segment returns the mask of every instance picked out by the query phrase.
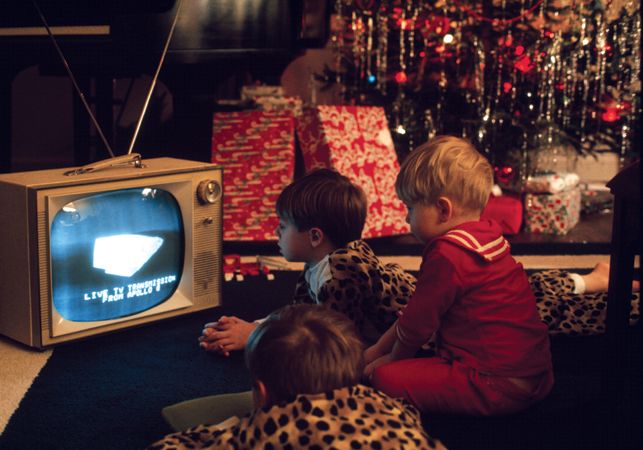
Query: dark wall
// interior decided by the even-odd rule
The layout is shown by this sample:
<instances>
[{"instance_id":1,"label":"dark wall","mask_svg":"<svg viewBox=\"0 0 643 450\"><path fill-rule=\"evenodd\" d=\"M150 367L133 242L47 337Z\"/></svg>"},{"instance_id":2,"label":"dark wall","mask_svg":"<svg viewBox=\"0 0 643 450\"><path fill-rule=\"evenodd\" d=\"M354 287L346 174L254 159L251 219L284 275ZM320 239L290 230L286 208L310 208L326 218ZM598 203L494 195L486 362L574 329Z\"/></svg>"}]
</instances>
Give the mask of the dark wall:
<instances>
[{"instance_id":1,"label":"dark wall","mask_svg":"<svg viewBox=\"0 0 643 450\"><path fill-rule=\"evenodd\" d=\"M327 0L199 0L183 0L173 37L134 148L145 157L174 156L200 160L210 159L211 119L218 100L238 98L241 85L257 83L277 85L286 66L301 54L305 47L322 45L326 38L329 8ZM0 172L85 164L109 156L49 39L45 37L0 39L0 67L6 69L0 80L0 119L6 119L0 127ZM78 83L115 153L126 153L153 76L158 64L178 6L177 2L165 2L164 9L145 11L145 1L134 2L141 8L110 16L111 26L109 37L75 39L60 36L58 42ZM80 9L80 17L73 16L72 24L101 21L87 18L89 6ZM56 17L52 25L63 24L65 19ZM99 17L108 17L98 8ZM5 20L0 26L13 26ZM42 5L49 8L53 0Z\"/></svg>"}]
</instances>

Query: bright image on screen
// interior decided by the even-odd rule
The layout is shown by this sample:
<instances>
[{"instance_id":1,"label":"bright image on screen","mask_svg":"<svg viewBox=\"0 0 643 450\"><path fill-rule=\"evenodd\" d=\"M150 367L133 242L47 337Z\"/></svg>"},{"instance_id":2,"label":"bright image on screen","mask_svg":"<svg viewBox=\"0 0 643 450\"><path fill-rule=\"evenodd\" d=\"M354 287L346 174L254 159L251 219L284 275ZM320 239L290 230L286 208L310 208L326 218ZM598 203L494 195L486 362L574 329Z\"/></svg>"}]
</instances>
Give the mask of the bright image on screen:
<instances>
[{"instance_id":1,"label":"bright image on screen","mask_svg":"<svg viewBox=\"0 0 643 450\"><path fill-rule=\"evenodd\" d=\"M183 267L184 253L184 232L179 205L173 195L162 189L138 188L118 190L84 197L65 204L56 214L52 222L50 241L53 303L62 318L67 320L83 322L121 318L147 310L163 302L171 296L178 286Z\"/></svg>"}]
</instances>

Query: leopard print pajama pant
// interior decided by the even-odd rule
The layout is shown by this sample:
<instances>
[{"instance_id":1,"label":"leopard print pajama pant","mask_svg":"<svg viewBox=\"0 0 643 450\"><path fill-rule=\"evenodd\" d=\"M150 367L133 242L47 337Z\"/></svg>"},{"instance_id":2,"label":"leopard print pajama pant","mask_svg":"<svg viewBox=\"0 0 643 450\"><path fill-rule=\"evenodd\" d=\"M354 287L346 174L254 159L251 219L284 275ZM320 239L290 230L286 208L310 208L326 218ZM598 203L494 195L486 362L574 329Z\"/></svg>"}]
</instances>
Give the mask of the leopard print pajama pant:
<instances>
[{"instance_id":1,"label":"leopard print pajama pant","mask_svg":"<svg viewBox=\"0 0 643 450\"><path fill-rule=\"evenodd\" d=\"M567 271L555 269L537 272L529 276L530 285L536 297L538 310L543 321L548 325L550 334L591 335L600 334L605 331L605 325L607 306L607 292L603 292L588 294L574 294L574 283ZM631 294L631 307L629 321L631 326L637 324L639 317L639 292Z\"/></svg>"}]
</instances>

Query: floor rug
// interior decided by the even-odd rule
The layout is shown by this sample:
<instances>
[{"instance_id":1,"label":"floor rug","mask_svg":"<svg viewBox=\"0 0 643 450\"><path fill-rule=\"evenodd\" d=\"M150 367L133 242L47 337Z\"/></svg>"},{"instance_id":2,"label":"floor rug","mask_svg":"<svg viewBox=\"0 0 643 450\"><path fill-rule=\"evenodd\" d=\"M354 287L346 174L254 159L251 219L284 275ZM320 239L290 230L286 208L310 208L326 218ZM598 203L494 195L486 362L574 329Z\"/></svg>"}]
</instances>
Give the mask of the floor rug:
<instances>
[{"instance_id":1,"label":"floor rug","mask_svg":"<svg viewBox=\"0 0 643 450\"><path fill-rule=\"evenodd\" d=\"M220 313L235 314L248 320L261 317L288 301L298 273L280 271L273 282L261 277L249 277L243 282L232 281L224 284L224 307L57 347L25 396L0 438L0 450L13 450L22 448L75 449L141 449L170 431L161 418L160 411L164 406L200 396L247 390L250 384L241 353L225 359L203 352L197 345L197 337L204 323L216 319ZM599 448L605 445L607 416L600 399L601 360L605 350L604 339L600 336L587 338L558 338L551 340L556 370L557 385L551 396L537 408L516 416L488 419L436 416L425 416L425 425L430 434L442 440L452 449L550 449ZM628 395L627 406L633 424L641 409L641 342L636 339L628 381L624 387ZM636 443L635 434L639 428L625 424L627 442Z\"/></svg>"}]
</instances>

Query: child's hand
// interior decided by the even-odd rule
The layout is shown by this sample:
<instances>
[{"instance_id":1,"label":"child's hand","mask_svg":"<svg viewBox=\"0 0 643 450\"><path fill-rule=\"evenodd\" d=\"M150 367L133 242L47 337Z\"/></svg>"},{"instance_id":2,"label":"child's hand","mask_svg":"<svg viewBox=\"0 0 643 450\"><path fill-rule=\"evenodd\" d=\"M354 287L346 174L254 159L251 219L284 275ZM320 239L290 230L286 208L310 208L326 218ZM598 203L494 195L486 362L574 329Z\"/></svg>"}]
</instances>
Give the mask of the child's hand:
<instances>
[{"instance_id":1,"label":"child's hand","mask_svg":"<svg viewBox=\"0 0 643 450\"><path fill-rule=\"evenodd\" d=\"M365 378L370 379L374 370L378 367L384 364L388 363L392 361L391 354L387 353L366 365L364 370L364 374Z\"/></svg>"},{"instance_id":2,"label":"child's hand","mask_svg":"<svg viewBox=\"0 0 643 450\"><path fill-rule=\"evenodd\" d=\"M378 345L374 344L366 349L364 352L364 363L367 365L374 361L384 354L380 349Z\"/></svg>"},{"instance_id":3,"label":"child's hand","mask_svg":"<svg viewBox=\"0 0 643 450\"><path fill-rule=\"evenodd\" d=\"M217 322L209 323L205 325L202 334L199 338L200 346L207 351L213 351L221 354L224 356L229 356L231 351L236 350L240 350L244 348L248 338L252 331L256 328L257 324L245 321L233 316L221 316Z\"/></svg>"}]
</instances>

